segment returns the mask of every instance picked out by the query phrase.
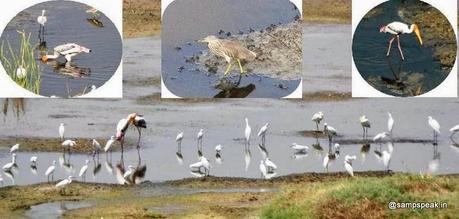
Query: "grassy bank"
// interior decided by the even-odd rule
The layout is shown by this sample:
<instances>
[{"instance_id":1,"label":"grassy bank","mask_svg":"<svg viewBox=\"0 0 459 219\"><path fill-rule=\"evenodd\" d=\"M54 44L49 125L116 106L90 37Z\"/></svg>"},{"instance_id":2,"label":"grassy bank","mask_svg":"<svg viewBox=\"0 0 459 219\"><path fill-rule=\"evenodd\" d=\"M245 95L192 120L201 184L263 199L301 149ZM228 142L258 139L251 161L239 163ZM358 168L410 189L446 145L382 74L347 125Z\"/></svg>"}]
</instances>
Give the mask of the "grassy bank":
<instances>
[{"instance_id":1,"label":"grassy bank","mask_svg":"<svg viewBox=\"0 0 459 219\"><path fill-rule=\"evenodd\" d=\"M0 214L7 217L17 217L21 215L31 206L42 203L66 200L86 201L94 204L90 207L66 211L63 216L67 218L165 218L246 218L250 217L273 218L387 218L391 217L404 218L434 217L441 218L454 218L459 209L457 204L459 200L459 176L448 176L426 177L404 174L384 175L380 172L359 173L356 177L351 178L344 174L300 174L276 178L272 180L266 180L212 177L200 179L189 179L156 184L147 183L140 186L133 187L110 185L73 183L65 195L61 193L49 184L15 187L0 188ZM404 210L388 210L387 205L390 201L405 202L426 202L435 201L448 203L448 208L444 209ZM268 188L276 188L278 192L249 192L245 191L217 192L202 192L197 189L220 188ZM163 186L179 189L184 187L196 189L196 192L182 194L152 195L152 191L162 190Z\"/></svg>"},{"instance_id":2,"label":"grassy bank","mask_svg":"<svg viewBox=\"0 0 459 219\"><path fill-rule=\"evenodd\" d=\"M159 35L161 30L161 9L160 0L124 0L124 9L123 24L124 28L123 33L126 38ZM325 23L351 23L351 0L303 0L303 18L304 22Z\"/></svg>"}]
</instances>

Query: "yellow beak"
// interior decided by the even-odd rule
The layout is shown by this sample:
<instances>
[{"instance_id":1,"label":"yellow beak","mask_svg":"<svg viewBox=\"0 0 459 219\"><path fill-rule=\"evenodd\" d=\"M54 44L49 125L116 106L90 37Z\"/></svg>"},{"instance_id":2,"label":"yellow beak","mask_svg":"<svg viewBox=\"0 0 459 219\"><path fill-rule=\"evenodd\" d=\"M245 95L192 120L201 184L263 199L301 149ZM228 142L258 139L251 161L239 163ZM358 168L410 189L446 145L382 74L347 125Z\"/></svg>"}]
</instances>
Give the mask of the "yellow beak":
<instances>
[{"instance_id":1,"label":"yellow beak","mask_svg":"<svg viewBox=\"0 0 459 219\"><path fill-rule=\"evenodd\" d=\"M423 45L423 43L420 30L418 26L416 25L415 24L414 31L418 39L421 46Z\"/></svg>"}]
</instances>

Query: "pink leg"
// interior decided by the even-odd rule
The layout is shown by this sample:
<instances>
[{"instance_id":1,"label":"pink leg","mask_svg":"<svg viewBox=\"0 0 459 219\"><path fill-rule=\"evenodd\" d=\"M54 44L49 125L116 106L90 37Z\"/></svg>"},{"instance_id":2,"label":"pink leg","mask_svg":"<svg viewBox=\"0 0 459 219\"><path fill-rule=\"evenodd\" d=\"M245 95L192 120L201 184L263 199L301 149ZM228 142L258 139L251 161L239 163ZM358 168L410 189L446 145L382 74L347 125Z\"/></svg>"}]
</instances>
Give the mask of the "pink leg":
<instances>
[{"instance_id":1,"label":"pink leg","mask_svg":"<svg viewBox=\"0 0 459 219\"><path fill-rule=\"evenodd\" d=\"M395 39L395 35L394 38L393 36L389 42L389 45L388 50L386 56L389 56L390 54L392 44Z\"/></svg>"},{"instance_id":2,"label":"pink leg","mask_svg":"<svg viewBox=\"0 0 459 219\"><path fill-rule=\"evenodd\" d=\"M397 35L398 47L402 60L404 60L404 56L401 48L400 43L399 35Z\"/></svg>"}]
</instances>

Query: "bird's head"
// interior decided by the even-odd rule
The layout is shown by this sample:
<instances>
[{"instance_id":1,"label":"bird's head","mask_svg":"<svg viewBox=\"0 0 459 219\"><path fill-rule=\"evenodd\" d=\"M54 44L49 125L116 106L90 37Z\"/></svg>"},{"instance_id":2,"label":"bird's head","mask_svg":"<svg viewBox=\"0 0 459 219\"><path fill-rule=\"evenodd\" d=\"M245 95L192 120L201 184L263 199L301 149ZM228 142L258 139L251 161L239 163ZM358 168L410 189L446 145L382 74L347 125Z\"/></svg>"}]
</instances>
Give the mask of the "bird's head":
<instances>
[{"instance_id":1,"label":"bird's head","mask_svg":"<svg viewBox=\"0 0 459 219\"><path fill-rule=\"evenodd\" d=\"M384 25L380 27L380 33L385 33L386 31L386 27L388 26Z\"/></svg>"},{"instance_id":2,"label":"bird's head","mask_svg":"<svg viewBox=\"0 0 459 219\"><path fill-rule=\"evenodd\" d=\"M136 116L137 118L137 113L132 113L130 114L129 114L127 119L132 125L135 121Z\"/></svg>"},{"instance_id":3,"label":"bird's head","mask_svg":"<svg viewBox=\"0 0 459 219\"><path fill-rule=\"evenodd\" d=\"M80 47L81 51L85 53L90 53L92 50L88 48L81 46Z\"/></svg>"},{"instance_id":4,"label":"bird's head","mask_svg":"<svg viewBox=\"0 0 459 219\"><path fill-rule=\"evenodd\" d=\"M209 43L214 42L219 40L216 36L210 35L200 40L197 41L200 43Z\"/></svg>"},{"instance_id":5,"label":"bird's head","mask_svg":"<svg viewBox=\"0 0 459 219\"><path fill-rule=\"evenodd\" d=\"M47 62L49 59L47 55L42 55L44 56L41 56L40 60L43 62Z\"/></svg>"},{"instance_id":6,"label":"bird's head","mask_svg":"<svg viewBox=\"0 0 459 219\"><path fill-rule=\"evenodd\" d=\"M416 35L416 37L417 37L420 44L422 47L423 43L421 33L419 28L417 24L412 24L412 26L413 30Z\"/></svg>"}]
</instances>

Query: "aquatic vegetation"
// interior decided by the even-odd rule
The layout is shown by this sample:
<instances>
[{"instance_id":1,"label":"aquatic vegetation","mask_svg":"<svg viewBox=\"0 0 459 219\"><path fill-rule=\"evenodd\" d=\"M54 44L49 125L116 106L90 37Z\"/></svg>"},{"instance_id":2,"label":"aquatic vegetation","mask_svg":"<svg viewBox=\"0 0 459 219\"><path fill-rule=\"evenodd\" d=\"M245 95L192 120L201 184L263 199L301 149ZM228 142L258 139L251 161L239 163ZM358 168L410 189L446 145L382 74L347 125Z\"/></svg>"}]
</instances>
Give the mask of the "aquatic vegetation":
<instances>
[{"instance_id":1,"label":"aquatic vegetation","mask_svg":"<svg viewBox=\"0 0 459 219\"><path fill-rule=\"evenodd\" d=\"M1 44L0 49L0 59L5 70L12 80L22 87L34 93L39 94L40 92L40 84L41 80L39 64L37 62L35 56L34 47L30 41L31 33L27 34L23 32L18 31L20 40L20 45L18 49L19 51L13 49L11 45L8 41Z\"/></svg>"}]
</instances>

